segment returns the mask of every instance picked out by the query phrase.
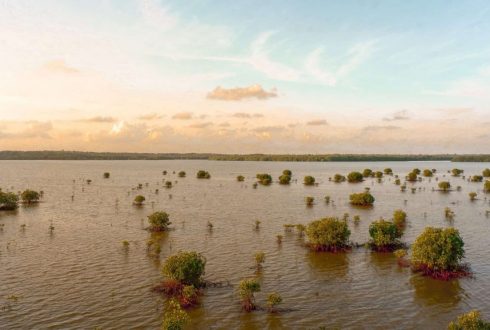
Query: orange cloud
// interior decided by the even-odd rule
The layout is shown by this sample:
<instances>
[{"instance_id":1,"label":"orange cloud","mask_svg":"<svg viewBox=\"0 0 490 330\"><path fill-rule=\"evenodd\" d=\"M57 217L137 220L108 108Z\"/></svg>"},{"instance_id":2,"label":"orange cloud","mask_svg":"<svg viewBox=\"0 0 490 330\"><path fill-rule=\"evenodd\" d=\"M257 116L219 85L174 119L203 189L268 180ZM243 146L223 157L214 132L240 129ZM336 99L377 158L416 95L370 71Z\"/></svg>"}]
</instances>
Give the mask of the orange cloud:
<instances>
[{"instance_id":1,"label":"orange cloud","mask_svg":"<svg viewBox=\"0 0 490 330\"><path fill-rule=\"evenodd\" d=\"M182 113L178 113L172 116L172 119L181 120L188 120L192 119L193 115L191 112L180 112Z\"/></svg>"},{"instance_id":2,"label":"orange cloud","mask_svg":"<svg viewBox=\"0 0 490 330\"><path fill-rule=\"evenodd\" d=\"M207 94L207 98L216 100L233 101L240 101L246 99L255 98L261 100L265 100L270 98L277 97L277 92L274 87L271 91L267 91L257 84L247 87L240 88L240 87L228 89L218 86L212 91Z\"/></svg>"},{"instance_id":3,"label":"orange cloud","mask_svg":"<svg viewBox=\"0 0 490 330\"><path fill-rule=\"evenodd\" d=\"M69 66L62 60L51 60L53 61L46 62L43 66L43 68L50 72L55 73L72 74L76 74L80 72L78 69Z\"/></svg>"}]
</instances>

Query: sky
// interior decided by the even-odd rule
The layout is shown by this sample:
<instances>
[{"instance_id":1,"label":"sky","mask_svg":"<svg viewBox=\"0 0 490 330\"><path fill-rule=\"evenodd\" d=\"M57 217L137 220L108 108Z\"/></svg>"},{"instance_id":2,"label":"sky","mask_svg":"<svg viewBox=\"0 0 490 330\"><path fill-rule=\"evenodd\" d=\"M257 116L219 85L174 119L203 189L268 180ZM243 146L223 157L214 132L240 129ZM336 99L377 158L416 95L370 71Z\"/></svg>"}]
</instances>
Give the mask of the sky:
<instances>
[{"instance_id":1,"label":"sky","mask_svg":"<svg viewBox=\"0 0 490 330\"><path fill-rule=\"evenodd\" d=\"M0 0L0 150L64 150L136 152L294 153L490 153L490 1L385 1L191 0L182 1L158 0Z\"/></svg>"}]
</instances>

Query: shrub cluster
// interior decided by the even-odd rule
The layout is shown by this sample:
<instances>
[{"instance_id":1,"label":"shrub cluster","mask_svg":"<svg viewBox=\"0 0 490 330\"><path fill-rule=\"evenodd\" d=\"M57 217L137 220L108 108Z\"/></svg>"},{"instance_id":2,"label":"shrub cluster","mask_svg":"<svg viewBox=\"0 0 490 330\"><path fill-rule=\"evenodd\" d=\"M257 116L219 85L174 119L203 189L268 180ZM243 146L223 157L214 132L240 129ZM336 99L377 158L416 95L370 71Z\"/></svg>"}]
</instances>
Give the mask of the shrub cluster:
<instances>
[{"instance_id":1,"label":"shrub cluster","mask_svg":"<svg viewBox=\"0 0 490 330\"><path fill-rule=\"evenodd\" d=\"M341 251L349 248L349 238L351 233L349 229L346 221L331 217L332 218L325 218L311 222L307 225L306 232L310 248L315 251L330 251L332 252Z\"/></svg>"}]
</instances>

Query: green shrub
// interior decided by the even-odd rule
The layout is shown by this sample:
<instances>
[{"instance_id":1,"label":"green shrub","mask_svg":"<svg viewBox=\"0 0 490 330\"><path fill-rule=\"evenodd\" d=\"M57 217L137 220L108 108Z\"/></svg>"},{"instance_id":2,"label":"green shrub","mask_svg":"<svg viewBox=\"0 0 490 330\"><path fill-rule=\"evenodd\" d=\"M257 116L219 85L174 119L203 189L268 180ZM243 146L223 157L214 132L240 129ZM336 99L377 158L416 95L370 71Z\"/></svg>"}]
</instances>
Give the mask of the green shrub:
<instances>
[{"instance_id":1,"label":"green shrub","mask_svg":"<svg viewBox=\"0 0 490 330\"><path fill-rule=\"evenodd\" d=\"M325 218L311 222L307 225L306 234L311 248L316 251L336 251L343 250L349 247L348 241L351 233L349 229L346 221L331 217L332 218Z\"/></svg>"},{"instance_id":2,"label":"green shrub","mask_svg":"<svg viewBox=\"0 0 490 330\"><path fill-rule=\"evenodd\" d=\"M445 192L449 191L451 187L450 182L446 181L442 181L438 183L438 187L444 192Z\"/></svg>"},{"instance_id":3,"label":"green shrub","mask_svg":"<svg viewBox=\"0 0 490 330\"><path fill-rule=\"evenodd\" d=\"M16 194L9 192L3 192L0 188L0 210L15 210L19 205L19 198Z\"/></svg>"},{"instance_id":4,"label":"green shrub","mask_svg":"<svg viewBox=\"0 0 490 330\"><path fill-rule=\"evenodd\" d=\"M314 197L308 196L306 198L305 196L305 201L307 206L312 206L314 203Z\"/></svg>"},{"instance_id":5,"label":"green shrub","mask_svg":"<svg viewBox=\"0 0 490 330\"><path fill-rule=\"evenodd\" d=\"M169 189L172 188L172 182L170 181L166 181L165 183L165 187Z\"/></svg>"},{"instance_id":6,"label":"green shrub","mask_svg":"<svg viewBox=\"0 0 490 330\"><path fill-rule=\"evenodd\" d=\"M152 214L148 216L148 221L150 225L150 230L155 231L166 231L171 223L169 219L169 215L165 212L155 212Z\"/></svg>"},{"instance_id":7,"label":"green shrub","mask_svg":"<svg viewBox=\"0 0 490 330\"><path fill-rule=\"evenodd\" d=\"M409 172L411 173L408 173L407 177L407 181L413 182L417 181L418 177L417 178L417 173L413 172Z\"/></svg>"},{"instance_id":8,"label":"green shrub","mask_svg":"<svg viewBox=\"0 0 490 330\"><path fill-rule=\"evenodd\" d=\"M423 176L426 177L431 177L433 176L433 172L431 170L427 169L426 168L423 172Z\"/></svg>"},{"instance_id":9,"label":"green shrub","mask_svg":"<svg viewBox=\"0 0 490 330\"><path fill-rule=\"evenodd\" d=\"M362 173L362 175L364 178L371 177L373 172L371 169L364 169Z\"/></svg>"},{"instance_id":10,"label":"green shrub","mask_svg":"<svg viewBox=\"0 0 490 330\"><path fill-rule=\"evenodd\" d=\"M400 209L396 210L395 209L393 216L393 222L397 227L398 229L402 229L405 227L406 223L407 213Z\"/></svg>"},{"instance_id":11,"label":"green shrub","mask_svg":"<svg viewBox=\"0 0 490 330\"><path fill-rule=\"evenodd\" d=\"M348 182L351 183L355 183L362 182L363 180L363 174L359 172L350 172L347 177Z\"/></svg>"},{"instance_id":12,"label":"green shrub","mask_svg":"<svg viewBox=\"0 0 490 330\"><path fill-rule=\"evenodd\" d=\"M482 176L485 177L490 177L490 169L488 168L486 168L486 169L482 171Z\"/></svg>"},{"instance_id":13,"label":"green shrub","mask_svg":"<svg viewBox=\"0 0 490 330\"><path fill-rule=\"evenodd\" d=\"M366 192L358 193L351 194L349 197L350 198L350 202L352 205L361 206L370 206L374 204L375 199L367 190Z\"/></svg>"},{"instance_id":14,"label":"green shrub","mask_svg":"<svg viewBox=\"0 0 490 330\"><path fill-rule=\"evenodd\" d=\"M376 171L374 174L375 177L379 179L383 177L383 172L379 171Z\"/></svg>"},{"instance_id":15,"label":"green shrub","mask_svg":"<svg viewBox=\"0 0 490 330\"><path fill-rule=\"evenodd\" d=\"M369 234L371 238L370 243L371 248L376 251L392 251L401 245L400 241L397 239L401 237L401 232L393 222L387 221L381 219L372 223L369 228Z\"/></svg>"},{"instance_id":16,"label":"green shrub","mask_svg":"<svg viewBox=\"0 0 490 330\"><path fill-rule=\"evenodd\" d=\"M481 175L475 175L473 176L472 176L470 180L472 181L470 182L482 182L483 180L483 176Z\"/></svg>"},{"instance_id":17,"label":"green shrub","mask_svg":"<svg viewBox=\"0 0 490 330\"><path fill-rule=\"evenodd\" d=\"M145 200L146 200L144 196L140 195L137 195L134 199L134 204L137 205L142 205Z\"/></svg>"},{"instance_id":18,"label":"green shrub","mask_svg":"<svg viewBox=\"0 0 490 330\"><path fill-rule=\"evenodd\" d=\"M477 193L475 192L470 192L469 195L471 201L474 201L476 199L477 195Z\"/></svg>"},{"instance_id":19,"label":"green shrub","mask_svg":"<svg viewBox=\"0 0 490 330\"><path fill-rule=\"evenodd\" d=\"M38 202L40 198L40 194L36 191L31 190L27 189L21 193L21 198L22 202L29 204L31 203Z\"/></svg>"},{"instance_id":20,"label":"green shrub","mask_svg":"<svg viewBox=\"0 0 490 330\"><path fill-rule=\"evenodd\" d=\"M420 175L421 171L420 169L416 168L415 168L411 171L417 175Z\"/></svg>"},{"instance_id":21,"label":"green shrub","mask_svg":"<svg viewBox=\"0 0 490 330\"><path fill-rule=\"evenodd\" d=\"M106 179L110 177L110 173L109 172L105 172L104 174L103 172L103 178L107 178Z\"/></svg>"},{"instance_id":22,"label":"green shrub","mask_svg":"<svg viewBox=\"0 0 490 330\"><path fill-rule=\"evenodd\" d=\"M315 183L315 178L312 176L305 176L304 179L304 184L307 185L314 185Z\"/></svg>"},{"instance_id":23,"label":"green shrub","mask_svg":"<svg viewBox=\"0 0 490 330\"><path fill-rule=\"evenodd\" d=\"M487 193L490 192L490 180L486 180L484 184L483 190Z\"/></svg>"},{"instance_id":24,"label":"green shrub","mask_svg":"<svg viewBox=\"0 0 490 330\"><path fill-rule=\"evenodd\" d=\"M292 174L292 171L291 170L287 170L287 169L283 171L282 174L285 175L290 176L291 178Z\"/></svg>"},{"instance_id":25,"label":"green shrub","mask_svg":"<svg viewBox=\"0 0 490 330\"><path fill-rule=\"evenodd\" d=\"M282 303L282 298L280 294L273 292L275 293L269 293L268 297L267 298L267 305L269 312L274 312L274 308L281 303Z\"/></svg>"},{"instance_id":26,"label":"green shrub","mask_svg":"<svg viewBox=\"0 0 490 330\"><path fill-rule=\"evenodd\" d=\"M255 253L254 258L256 263L256 267L257 269L261 269L262 267L262 265L265 261L265 253L261 251Z\"/></svg>"},{"instance_id":27,"label":"green shrub","mask_svg":"<svg viewBox=\"0 0 490 330\"><path fill-rule=\"evenodd\" d=\"M256 292L260 292L261 288L260 284L257 279L245 279L240 281L238 289L238 293L242 300L242 307L245 311L250 312L256 308L255 303L255 299L254 295Z\"/></svg>"},{"instance_id":28,"label":"green shrub","mask_svg":"<svg viewBox=\"0 0 490 330\"><path fill-rule=\"evenodd\" d=\"M392 175L393 173L392 169L390 168L385 168L384 170L384 174L388 175Z\"/></svg>"},{"instance_id":29,"label":"green shrub","mask_svg":"<svg viewBox=\"0 0 490 330\"><path fill-rule=\"evenodd\" d=\"M202 281L201 278L205 272L206 259L199 253L192 251L181 251L167 258L163 266L162 271L165 277L179 282L186 285L193 285L196 287L200 286Z\"/></svg>"},{"instance_id":30,"label":"green shrub","mask_svg":"<svg viewBox=\"0 0 490 330\"><path fill-rule=\"evenodd\" d=\"M271 184L272 183L272 179L271 175L270 175L266 173L260 173L256 175L256 177L261 185L265 185L266 186Z\"/></svg>"},{"instance_id":31,"label":"green shrub","mask_svg":"<svg viewBox=\"0 0 490 330\"><path fill-rule=\"evenodd\" d=\"M427 227L422 234L419 235L412 246L412 251L411 262L415 270L423 271L426 275L430 275L437 278L448 278L452 276L452 272L460 269L460 262L464 255L464 243L457 230L453 228L439 228Z\"/></svg>"},{"instance_id":32,"label":"green shrub","mask_svg":"<svg viewBox=\"0 0 490 330\"><path fill-rule=\"evenodd\" d=\"M455 176L460 176L464 171L460 169L455 168L451 170L452 175Z\"/></svg>"},{"instance_id":33,"label":"green shrub","mask_svg":"<svg viewBox=\"0 0 490 330\"><path fill-rule=\"evenodd\" d=\"M334 177L334 182L336 183L340 183L346 181L346 177L340 174L335 174Z\"/></svg>"},{"instance_id":34,"label":"green shrub","mask_svg":"<svg viewBox=\"0 0 490 330\"><path fill-rule=\"evenodd\" d=\"M186 176L186 172L184 171L180 171L178 174L179 177L184 178Z\"/></svg>"},{"instance_id":35,"label":"green shrub","mask_svg":"<svg viewBox=\"0 0 490 330\"><path fill-rule=\"evenodd\" d=\"M200 179L209 179L211 178L211 174L210 176L209 172L203 170L199 170L196 175L197 178Z\"/></svg>"},{"instance_id":36,"label":"green shrub","mask_svg":"<svg viewBox=\"0 0 490 330\"><path fill-rule=\"evenodd\" d=\"M490 323L481 319L480 311L474 310L467 313L458 316L457 321L452 321L448 326L448 330L490 330Z\"/></svg>"},{"instance_id":37,"label":"green shrub","mask_svg":"<svg viewBox=\"0 0 490 330\"><path fill-rule=\"evenodd\" d=\"M291 176L284 174L279 177L279 183L283 185L285 185L289 184L291 180Z\"/></svg>"},{"instance_id":38,"label":"green shrub","mask_svg":"<svg viewBox=\"0 0 490 330\"><path fill-rule=\"evenodd\" d=\"M238 182L243 182L245 179L246 178L242 175L238 175L236 179L237 179Z\"/></svg>"}]
</instances>

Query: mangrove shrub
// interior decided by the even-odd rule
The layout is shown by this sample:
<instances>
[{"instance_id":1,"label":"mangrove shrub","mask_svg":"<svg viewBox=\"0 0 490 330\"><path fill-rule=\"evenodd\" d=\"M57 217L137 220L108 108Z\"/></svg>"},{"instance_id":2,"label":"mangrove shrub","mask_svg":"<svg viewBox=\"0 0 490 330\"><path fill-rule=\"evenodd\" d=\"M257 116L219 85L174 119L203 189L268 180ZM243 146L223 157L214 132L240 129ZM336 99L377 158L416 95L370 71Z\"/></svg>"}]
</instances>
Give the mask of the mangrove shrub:
<instances>
[{"instance_id":1,"label":"mangrove shrub","mask_svg":"<svg viewBox=\"0 0 490 330\"><path fill-rule=\"evenodd\" d=\"M164 231L168 229L168 227L171 223L169 219L169 215L165 212L159 211L160 212L155 212L152 214L148 216L148 221L150 225L150 230L155 231Z\"/></svg>"},{"instance_id":2,"label":"mangrove shrub","mask_svg":"<svg viewBox=\"0 0 490 330\"><path fill-rule=\"evenodd\" d=\"M336 251L343 250L349 247L348 241L351 233L349 229L346 221L340 220L337 218L331 217L314 221L308 224L306 229L306 233L309 243L310 248L316 251Z\"/></svg>"},{"instance_id":3,"label":"mangrove shrub","mask_svg":"<svg viewBox=\"0 0 490 330\"><path fill-rule=\"evenodd\" d=\"M375 199L368 191L364 191L366 192L352 194L349 196L350 202L352 205L361 206L370 206L374 203Z\"/></svg>"},{"instance_id":4,"label":"mangrove shrub","mask_svg":"<svg viewBox=\"0 0 490 330\"><path fill-rule=\"evenodd\" d=\"M194 285L195 287L199 287L203 281L201 279L205 272L206 259L200 254L194 251L181 251L171 256L166 259L162 269L164 276L172 280L178 281L180 283L186 285Z\"/></svg>"},{"instance_id":5,"label":"mangrove shrub","mask_svg":"<svg viewBox=\"0 0 490 330\"><path fill-rule=\"evenodd\" d=\"M356 183L364 181L363 180L363 174L359 172L350 172L347 177L348 182L352 183Z\"/></svg>"}]
</instances>

